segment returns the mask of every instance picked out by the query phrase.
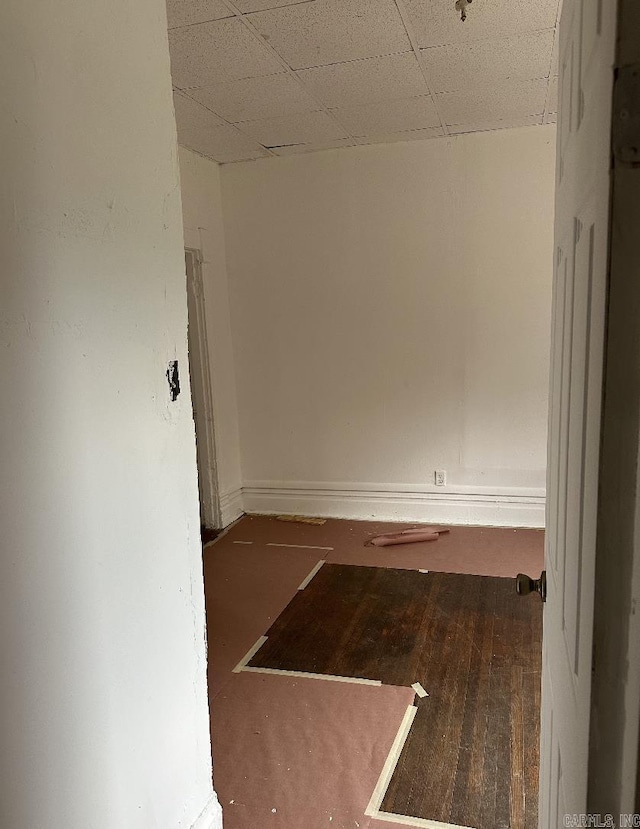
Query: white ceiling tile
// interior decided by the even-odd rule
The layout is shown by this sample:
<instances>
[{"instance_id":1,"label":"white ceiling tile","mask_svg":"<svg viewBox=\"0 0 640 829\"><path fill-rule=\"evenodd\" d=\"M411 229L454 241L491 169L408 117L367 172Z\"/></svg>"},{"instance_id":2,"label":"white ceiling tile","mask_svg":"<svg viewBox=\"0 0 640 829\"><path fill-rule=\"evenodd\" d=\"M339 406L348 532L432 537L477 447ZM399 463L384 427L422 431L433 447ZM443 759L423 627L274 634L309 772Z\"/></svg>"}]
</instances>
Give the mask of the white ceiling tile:
<instances>
[{"instance_id":1,"label":"white ceiling tile","mask_svg":"<svg viewBox=\"0 0 640 829\"><path fill-rule=\"evenodd\" d=\"M285 156L313 152L331 149L335 149L354 146L354 141L351 139L337 139L337 140L325 142L304 143L278 147L273 149L274 153L279 156Z\"/></svg>"},{"instance_id":2,"label":"white ceiling tile","mask_svg":"<svg viewBox=\"0 0 640 829\"><path fill-rule=\"evenodd\" d=\"M440 126L440 119L435 106L430 96L422 96L392 101L378 102L356 107L334 109L332 112L339 122L344 125L351 134L358 137L384 134Z\"/></svg>"},{"instance_id":3,"label":"white ceiling tile","mask_svg":"<svg viewBox=\"0 0 640 829\"><path fill-rule=\"evenodd\" d=\"M554 122L557 105L557 36L553 37L559 0L475 0L469 8L467 21L463 25L455 11L454 0L403 0L421 49L421 61L437 94L435 106L405 31L394 0L234 0L234 4L296 71L303 87L287 74L281 62L221 0L167 0L175 109L179 143L223 163L268 156L264 146L276 147L277 155L287 155L363 144L423 140L441 135L438 110L453 134ZM331 109L333 117L319 110L320 103ZM239 131L224 122L240 123ZM178 90L189 89L188 97Z\"/></svg>"},{"instance_id":4,"label":"white ceiling tile","mask_svg":"<svg viewBox=\"0 0 640 829\"><path fill-rule=\"evenodd\" d=\"M168 28L172 28L225 18L232 17L233 13L224 4L221 0L167 0Z\"/></svg>"},{"instance_id":5,"label":"white ceiling tile","mask_svg":"<svg viewBox=\"0 0 640 829\"><path fill-rule=\"evenodd\" d=\"M267 147L281 146L285 145L314 143L348 137L346 132L325 112L316 112L304 113L278 118L265 119L259 121L243 122L240 126L242 131Z\"/></svg>"},{"instance_id":6,"label":"white ceiling tile","mask_svg":"<svg viewBox=\"0 0 640 829\"><path fill-rule=\"evenodd\" d=\"M173 83L178 88L200 87L217 83L228 82L242 78L273 74L284 71L279 61L250 32L239 18L233 18L169 30L169 42Z\"/></svg>"},{"instance_id":7,"label":"white ceiling tile","mask_svg":"<svg viewBox=\"0 0 640 829\"><path fill-rule=\"evenodd\" d=\"M374 56L406 51L411 48L403 23L394 0L316 0L249 15L248 19L286 61L294 69L325 65Z\"/></svg>"},{"instance_id":8,"label":"white ceiling tile","mask_svg":"<svg viewBox=\"0 0 640 829\"><path fill-rule=\"evenodd\" d=\"M379 135L355 139L358 145L384 144L432 139L437 137L441 137L445 134L440 126L439 128L420 129L389 133L383 135Z\"/></svg>"},{"instance_id":9,"label":"white ceiling tile","mask_svg":"<svg viewBox=\"0 0 640 829\"><path fill-rule=\"evenodd\" d=\"M428 73L432 89L437 92L453 91L470 87L478 87L490 82L506 79L517 81L548 77L554 36L554 29L494 41L484 41L461 44L454 44L421 50L421 56Z\"/></svg>"},{"instance_id":10,"label":"white ceiling tile","mask_svg":"<svg viewBox=\"0 0 640 829\"><path fill-rule=\"evenodd\" d=\"M416 58L412 51L400 54L392 55L302 70L297 73L314 96L330 107L344 107L378 101L409 97L427 94L428 90Z\"/></svg>"},{"instance_id":11,"label":"white ceiling tile","mask_svg":"<svg viewBox=\"0 0 640 829\"><path fill-rule=\"evenodd\" d=\"M458 134L481 131L488 131L537 125L542 123L542 115L535 115L508 119L500 119L472 122L456 125L449 128L450 134Z\"/></svg>"},{"instance_id":12,"label":"white ceiling tile","mask_svg":"<svg viewBox=\"0 0 640 829\"><path fill-rule=\"evenodd\" d=\"M282 116L298 112L318 110L318 105L304 90L300 84L288 74L279 74L235 81L228 84L220 84L191 91L192 96L218 113L228 121L235 122Z\"/></svg>"},{"instance_id":13,"label":"white ceiling tile","mask_svg":"<svg viewBox=\"0 0 640 829\"><path fill-rule=\"evenodd\" d=\"M412 24L414 28L419 46L423 47L485 39L494 39L511 36L518 33L535 31L555 27L559 0L476 0L467 8L467 20L462 22L452 0L404 0Z\"/></svg>"},{"instance_id":14,"label":"white ceiling tile","mask_svg":"<svg viewBox=\"0 0 640 829\"><path fill-rule=\"evenodd\" d=\"M243 13L247 13L257 11L270 9L297 4L301 2L315 2L315 0L233 0L235 6Z\"/></svg>"},{"instance_id":15,"label":"white ceiling tile","mask_svg":"<svg viewBox=\"0 0 640 829\"><path fill-rule=\"evenodd\" d=\"M215 126L220 126L224 124L223 120L203 106L178 92L174 92L173 96L176 121L179 135L181 131L187 130L207 128Z\"/></svg>"},{"instance_id":16,"label":"white ceiling tile","mask_svg":"<svg viewBox=\"0 0 640 829\"><path fill-rule=\"evenodd\" d=\"M249 137L242 134L233 127L228 125L205 130L201 129L186 131L180 136L180 144L186 147L209 157L221 163L243 160L248 160L268 155L264 148Z\"/></svg>"},{"instance_id":17,"label":"white ceiling tile","mask_svg":"<svg viewBox=\"0 0 640 829\"><path fill-rule=\"evenodd\" d=\"M557 112L558 106L558 76L555 76L550 79L549 92L548 111L553 113Z\"/></svg>"},{"instance_id":18,"label":"white ceiling tile","mask_svg":"<svg viewBox=\"0 0 640 829\"><path fill-rule=\"evenodd\" d=\"M516 83L496 83L481 89L472 89L448 93L438 93L435 99L447 125L474 123L482 121L506 120L542 114L544 110L548 81L542 79Z\"/></svg>"}]
</instances>

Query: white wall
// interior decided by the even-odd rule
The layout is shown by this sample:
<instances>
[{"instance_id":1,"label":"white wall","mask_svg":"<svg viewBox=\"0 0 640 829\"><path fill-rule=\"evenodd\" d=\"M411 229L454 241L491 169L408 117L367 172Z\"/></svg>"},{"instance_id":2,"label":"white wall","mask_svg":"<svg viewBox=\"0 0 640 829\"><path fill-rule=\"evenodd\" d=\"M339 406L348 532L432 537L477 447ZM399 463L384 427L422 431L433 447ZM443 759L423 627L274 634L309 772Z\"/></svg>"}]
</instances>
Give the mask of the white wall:
<instances>
[{"instance_id":1,"label":"white wall","mask_svg":"<svg viewBox=\"0 0 640 829\"><path fill-rule=\"evenodd\" d=\"M223 166L221 172L238 391L245 507L264 511L286 509L357 516L541 525L543 520L552 254L555 127L537 127L418 142L358 148ZM432 487L434 469L447 470L447 488Z\"/></svg>"},{"instance_id":2,"label":"white wall","mask_svg":"<svg viewBox=\"0 0 640 829\"><path fill-rule=\"evenodd\" d=\"M219 166L214 162L203 158L184 148L179 148L179 157L185 239L185 245L201 250L203 258L202 269L208 342L210 349L217 471L223 527L241 515L241 475L236 384L231 333Z\"/></svg>"},{"instance_id":3,"label":"white wall","mask_svg":"<svg viewBox=\"0 0 640 829\"><path fill-rule=\"evenodd\" d=\"M204 610L193 424L188 383L186 338L187 322L180 197L163 0L93 2L4 0L0 8L0 97L3 174L0 205L2 386L0 400L2 492L0 503L2 574L0 581L0 826L16 829L155 829L188 827L220 825L212 790L205 665ZM177 357L182 368L183 393L175 404L168 401L166 362Z\"/></svg>"}]
</instances>

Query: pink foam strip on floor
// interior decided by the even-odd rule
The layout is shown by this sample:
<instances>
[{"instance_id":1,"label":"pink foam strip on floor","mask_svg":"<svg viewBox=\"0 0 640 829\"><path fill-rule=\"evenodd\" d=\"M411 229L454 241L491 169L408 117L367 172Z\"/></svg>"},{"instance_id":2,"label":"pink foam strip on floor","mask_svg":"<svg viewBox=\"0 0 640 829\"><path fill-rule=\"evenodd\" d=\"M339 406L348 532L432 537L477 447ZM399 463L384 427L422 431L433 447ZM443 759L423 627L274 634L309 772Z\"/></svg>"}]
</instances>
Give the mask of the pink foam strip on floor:
<instances>
[{"instance_id":1,"label":"pink foam strip on floor","mask_svg":"<svg viewBox=\"0 0 640 829\"><path fill-rule=\"evenodd\" d=\"M441 535L437 541L382 548L350 545L327 554L327 562L368 566L395 567L405 569L423 569L443 572L504 577L513 577L520 571L537 577L543 568L544 556L544 533L540 530L500 528L452 527L449 533Z\"/></svg>"},{"instance_id":2,"label":"pink foam strip on floor","mask_svg":"<svg viewBox=\"0 0 640 829\"><path fill-rule=\"evenodd\" d=\"M257 640L264 634L294 596L300 584L323 556L316 551L294 550L256 546L233 545L226 537L206 548L203 553L208 641L209 691L211 700L232 675L232 670Z\"/></svg>"},{"instance_id":3,"label":"pink foam strip on floor","mask_svg":"<svg viewBox=\"0 0 640 829\"><path fill-rule=\"evenodd\" d=\"M413 704L413 689L388 686L368 686L293 677L241 673L234 674L218 695L212 709L214 784L223 808L225 829L359 829L367 829L374 823L364 814L408 705Z\"/></svg>"}]
</instances>

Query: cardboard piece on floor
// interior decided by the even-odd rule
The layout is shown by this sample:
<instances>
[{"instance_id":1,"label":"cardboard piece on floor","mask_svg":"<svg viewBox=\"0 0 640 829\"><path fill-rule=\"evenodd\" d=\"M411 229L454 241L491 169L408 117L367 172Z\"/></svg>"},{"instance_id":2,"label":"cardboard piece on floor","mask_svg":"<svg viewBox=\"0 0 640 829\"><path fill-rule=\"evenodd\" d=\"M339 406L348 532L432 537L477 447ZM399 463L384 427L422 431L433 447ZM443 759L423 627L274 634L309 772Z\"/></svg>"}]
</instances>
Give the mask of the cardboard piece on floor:
<instances>
[{"instance_id":1,"label":"cardboard piece on floor","mask_svg":"<svg viewBox=\"0 0 640 829\"><path fill-rule=\"evenodd\" d=\"M373 687L258 674L242 673L234 675L219 694L212 709L212 726L215 787L223 807L225 829L246 829L250 827L273 827L277 829L357 829L368 829L372 824L364 814L407 708L413 701L413 689L390 686Z\"/></svg>"},{"instance_id":2,"label":"cardboard piece on floor","mask_svg":"<svg viewBox=\"0 0 640 829\"><path fill-rule=\"evenodd\" d=\"M298 523L321 526L326 523L326 519L318 517L314 517L297 515L276 515L276 520L280 521Z\"/></svg>"}]
</instances>

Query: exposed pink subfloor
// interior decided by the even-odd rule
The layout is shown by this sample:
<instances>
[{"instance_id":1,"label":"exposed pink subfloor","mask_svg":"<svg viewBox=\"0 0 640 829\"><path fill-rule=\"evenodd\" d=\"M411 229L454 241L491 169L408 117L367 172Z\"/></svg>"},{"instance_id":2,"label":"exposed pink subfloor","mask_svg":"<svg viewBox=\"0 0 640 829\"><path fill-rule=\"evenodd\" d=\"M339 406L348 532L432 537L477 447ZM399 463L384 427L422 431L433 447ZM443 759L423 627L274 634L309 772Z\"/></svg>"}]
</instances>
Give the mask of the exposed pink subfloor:
<instances>
[{"instance_id":1,"label":"exposed pink subfloor","mask_svg":"<svg viewBox=\"0 0 640 829\"><path fill-rule=\"evenodd\" d=\"M337 563L410 569L431 569L436 571L510 577L522 572L537 577L543 568L544 534L543 530L454 526L436 541L383 548L364 546L367 540L375 535L420 525L383 522L368 522L328 519L325 525L319 526L282 522L267 516L245 516L221 541L228 543L236 541L251 541L255 545L281 543L334 547L331 551L317 551L319 558L324 558L330 563ZM284 548L267 547L271 550Z\"/></svg>"},{"instance_id":2,"label":"exposed pink subfloor","mask_svg":"<svg viewBox=\"0 0 640 829\"><path fill-rule=\"evenodd\" d=\"M316 551L295 550L257 546L232 545L225 537L204 549L205 590L207 610L209 683L209 696L212 700L232 675L233 669L252 646L269 628L296 593L300 584L321 558Z\"/></svg>"},{"instance_id":3,"label":"exposed pink subfloor","mask_svg":"<svg viewBox=\"0 0 640 829\"><path fill-rule=\"evenodd\" d=\"M370 686L246 673L233 676L218 695L212 710L213 752L216 788L223 810L225 829L261 829L266 826L285 829L366 829L373 823L364 813L407 707L413 700L413 690L389 686Z\"/></svg>"},{"instance_id":4,"label":"exposed pink subfloor","mask_svg":"<svg viewBox=\"0 0 640 829\"><path fill-rule=\"evenodd\" d=\"M224 808L225 829L260 829L272 826L281 829L371 829L395 825L365 818L364 812L405 711L413 699L413 690L387 686L377 687L257 673L232 673L233 668L286 607L300 584L320 559L335 563L514 577L520 571L537 577L543 565L544 533L539 530L456 527L437 541L386 548L366 547L366 540L375 535L416 525L330 520L322 526L281 522L271 517L246 517L204 550L204 561L207 610L209 673L215 786ZM303 549L302 545L334 548L330 550ZM268 544L293 544L300 548L276 547Z\"/></svg>"}]
</instances>

